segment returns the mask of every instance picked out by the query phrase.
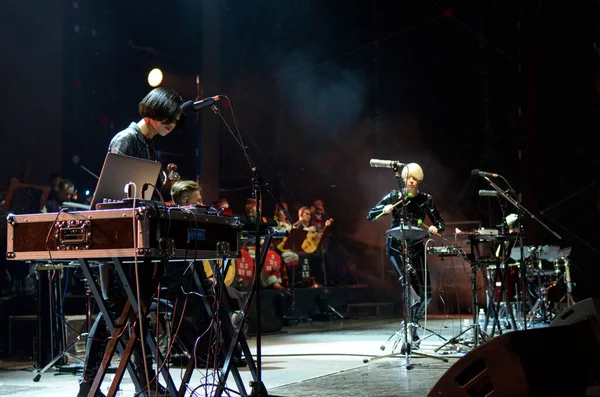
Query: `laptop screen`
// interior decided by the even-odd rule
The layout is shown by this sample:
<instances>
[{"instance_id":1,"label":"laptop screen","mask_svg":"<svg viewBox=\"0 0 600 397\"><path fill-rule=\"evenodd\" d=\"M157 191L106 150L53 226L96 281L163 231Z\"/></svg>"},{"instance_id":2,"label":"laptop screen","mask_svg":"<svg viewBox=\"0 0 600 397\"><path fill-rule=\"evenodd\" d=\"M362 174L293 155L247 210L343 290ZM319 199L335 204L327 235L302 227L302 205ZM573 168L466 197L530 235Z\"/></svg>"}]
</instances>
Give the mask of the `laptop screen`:
<instances>
[{"instance_id":1,"label":"laptop screen","mask_svg":"<svg viewBox=\"0 0 600 397\"><path fill-rule=\"evenodd\" d=\"M127 197L125 190L125 186L130 182L136 183L137 191L134 196L139 199L142 188L145 183L150 183L156 186L161 169L161 163L154 161L112 153L107 153L91 204L89 209L94 209L97 204L103 202L104 199L113 200L121 200ZM149 187L142 198L147 200L151 199L154 191L153 187Z\"/></svg>"}]
</instances>

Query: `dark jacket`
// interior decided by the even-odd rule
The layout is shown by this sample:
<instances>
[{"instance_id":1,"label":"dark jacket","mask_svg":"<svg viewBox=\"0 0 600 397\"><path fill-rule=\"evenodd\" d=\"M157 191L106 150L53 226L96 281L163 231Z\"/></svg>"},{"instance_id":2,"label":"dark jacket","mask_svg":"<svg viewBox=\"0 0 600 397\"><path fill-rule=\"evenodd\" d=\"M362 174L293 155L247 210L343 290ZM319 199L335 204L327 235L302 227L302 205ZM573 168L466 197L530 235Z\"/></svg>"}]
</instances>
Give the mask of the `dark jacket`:
<instances>
[{"instance_id":1,"label":"dark jacket","mask_svg":"<svg viewBox=\"0 0 600 397\"><path fill-rule=\"evenodd\" d=\"M112 139L109 145L109 152L155 161L156 158L153 146L150 140L146 139L138 125L135 123L131 123L128 127L115 135Z\"/></svg>"},{"instance_id":2,"label":"dark jacket","mask_svg":"<svg viewBox=\"0 0 600 397\"><path fill-rule=\"evenodd\" d=\"M391 213L392 219L391 228L400 226L402 218L405 217L405 224L412 226L421 226L421 222L428 226L435 225L440 233L444 232L445 224L435 204L433 197L429 194L421 192L416 197L408 198L405 203L396 206ZM381 199L368 213L367 219L372 222L382 212L385 205L397 203L404 195L400 190L393 190ZM388 236L388 240L387 245L389 251L390 246L396 248L401 244L399 239ZM409 244L410 245L420 245L423 240ZM419 247L415 246L414 249L419 249Z\"/></svg>"}]
</instances>

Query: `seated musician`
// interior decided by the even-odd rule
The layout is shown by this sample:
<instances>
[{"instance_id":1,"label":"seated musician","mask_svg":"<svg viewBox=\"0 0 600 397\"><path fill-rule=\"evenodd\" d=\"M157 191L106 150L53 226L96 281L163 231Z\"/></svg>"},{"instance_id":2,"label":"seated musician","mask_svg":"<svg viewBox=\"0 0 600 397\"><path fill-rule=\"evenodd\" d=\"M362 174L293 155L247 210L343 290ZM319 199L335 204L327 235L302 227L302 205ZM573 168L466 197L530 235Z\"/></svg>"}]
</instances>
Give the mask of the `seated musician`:
<instances>
[{"instance_id":1,"label":"seated musician","mask_svg":"<svg viewBox=\"0 0 600 397\"><path fill-rule=\"evenodd\" d=\"M315 200L311 209L311 220L310 222L311 226L315 226L316 232L322 232L326 226L326 222L330 219L324 207L324 202L319 199Z\"/></svg>"},{"instance_id":2,"label":"seated musician","mask_svg":"<svg viewBox=\"0 0 600 397\"><path fill-rule=\"evenodd\" d=\"M181 180L174 183L171 189L171 195L175 205L182 206L202 205L202 198L200 193L201 187L197 182L190 180ZM229 311L230 317L233 316L234 312L241 309L244 299L241 293L236 289L230 286L226 286L227 291L231 299L227 304ZM214 285L217 282L211 270L211 273L207 275ZM229 266L235 266L234 262L232 261Z\"/></svg>"},{"instance_id":3,"label":"seated musician","mask_svg":"<svg viewBox=\"0 0 600 397\"><path fill-rule=\"evenodd\" d=\"M311 225L311 212L310 208L306 206L302 206L298 211L298 215L299 219L291 226L295 229L303 229L301 230L316 232L316 227Z\"/></svg>"},{"instance_id":4,"label":"seated musician","mask_svg":"<svg viewBox=\"0 0 600 397\"><path fill-rule=\"evenodd\" d=\"M277 229L283 229L289 232L292 228L292 224L291 224L290 220L288 220L286 215L284 211L276 205L275 218L275 219L277 223ZM288 210L288 206L286 202L282 202L282 206L287 210Z\"/></svg>"},{"instance_id":5,"label":"seated musician","mask_svg":"<svg viewBox=\"0 0 600 397\"><path fill-rule=\"evenodd\" d=\"M283 289L279 263L281 260L279 254L272 250L272 247L263 247L261 248L271 250L268 254L264 264L260 277L260 281L261 287L266 288ZM247 225L251 225L256 223L257 211L257 201L253 198L248 198L245 207L245 213L242 219L242 222ZM247 247L249 254L255 262L255 248L253 244Z\"/></svg>"},{"instance_id":6,"label":"seated musician","mask_svg":"<svg viewBox=\"0 0 600 397\"><path fill-rule=\"evenodd\" d=\"M311 280L311 287L317 287L319 286L315 279L314 275L319 273L320 264L320 260L319 256L312 253L306 253L301 248L294 250L299 257L299 266L295 268L291 277L288 273L288 277L292 279L292 283L303 283L308 280ZM295 229L300 229L313 234L317 233L316 226L311 224L311 219L312 215L310 207L306 206L302 206L298 211L299 220L291 226Z\"/></svg>"},{"instance_id":7,"label":"seated musician","mask_svg":"<svg viewBox=\"0 0 600 397\"><path fill-rule=\"evenodd\" d=\"M197 182L189 180L181 180L174 183L170 190L174 205L183 206L203 205L200 192L201 188ZM172 301L183 302L190 297L181 294L181 286L192 284L187 280L190 275L185 273L189 266L184 262L168 264L166 281L170 286L170 297ZM191 335L201 335L202 325L207 323L206 313L201 310L202 304L199 308L189 309L184 317L182 338L186 346L194 346L194 341ZM237 327L241 320L240 311L245 303L245 299L241 292L230 285L224 283L227 299L220 301L227 312L232 324ZM209 261L210 266L197 267L197 271L202 274L201 279L207 280L203 286L206 292L215 297L215 289L218 288L217 281L212 269L216 261ZM246 366L245 361L241 359L241 350L237 347L233 361L234 366ZM207 350L207 346L201 346L199 350ZM230 261L229 266L235 266L235 261Z\"/></svg>"},{"instance_id":8,"label":"seated musician","mask_svg":"<svg viewBox=\"0 0 600 397\"><path fill-rule=\"evenodd\" d=\"M284 249L286 239L272 241L272 249L280 255L282 263L281 264L281 285L287 287L289 284L287 269L297 266L299 262L299 257L297 253ZM277 224L276 228L280 230L285 230L289 233L292 229L292 223L287 218L286 214L283 209L276 205L275 216L275 220ZM288 206L286 202L282 202L282 206L288 211Z\"/></svg>"},{"instance_id":9,"label":"seated musician","mask_svg":"<svg viewBox=\"0 0 600 397\"><path fill-rule=\"evenodd\" d=\"M191 180L179 180L172 185L171 190L171 196L175 205L184 206L203 205L201 193L201 189L200 185L196 182Z\"/></svg>"},{"instance_id":10,"label":"seated musician","mask_svg":"<svg viewBox=\"0 0 600 397\"><path fill-rule=\"evenodd\" d=\"M55 189L52 190L49 195L45 205L44 212L56 212L60 211L62 203L67 201L71 201L75 192L75 188L74 183L67 179L61 179L57 184Z\"/></svg>"},{"instance_id":11,"label":"seated musician","mask_svg":"<svg viewBox=\"0 0 600 397\"><path fill-rule=\"evenodd\" d=\"M157 135L166 136L174 129L181 114L182 97L173 89L162 87L158 87L149 92L138 106L138 113L143 118L136 123L132 123L113 137L109 145L109 152L145 159L155 160L155 154L152 139ZM103 314L99 313L89 333L86 349L83 378L81 382L78 397L85 397L91 389L92 382L100 367L110 335ZM103 294L111 319L116 322L126 302L123 289L117 281L116 271L111 263L100 264L100 283L103 288ZM138 337L133 350L134 366L142 385L150 384L150 389L162 395L166 395L166 389L154 380L156 373L153 367L152 356L148 354L143 358L141 343L145 343L145 352L152 352L145 339ZM139 276L142 281L143 289L140 294L142 300L141 305L148 307L151 303L151 298L158 286L158 275L162 273L160 265L149 262L140 266ZM104 393L97 391L96 396L104 397ZM149 329L149 322L143 326L145 330ZM163 175L163 182L167 178Z\"/></svg>"}]
</instances>

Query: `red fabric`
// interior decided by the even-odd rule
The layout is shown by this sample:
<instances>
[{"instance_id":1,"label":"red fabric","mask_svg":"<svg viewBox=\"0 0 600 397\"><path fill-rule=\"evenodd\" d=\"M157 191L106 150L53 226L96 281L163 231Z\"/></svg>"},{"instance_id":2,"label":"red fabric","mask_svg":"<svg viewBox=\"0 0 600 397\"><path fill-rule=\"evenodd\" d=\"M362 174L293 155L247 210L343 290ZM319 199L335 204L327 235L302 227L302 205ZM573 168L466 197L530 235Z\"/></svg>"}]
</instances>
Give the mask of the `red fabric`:
<instances>
[{"instance_id":1,"label":"red fabric","mask_svg":"<svg viewBox=\"0 0 600 397\"><path fill-rule=\"evenodd\" d=\"M246 248L240 248L241 258L236 260L236 264L237 272L238 277L242 279L252 281L254 274L254 261L251 256L249 252Z\"/></svg>"},{"instance_id":2,"label":"red fabric","mask_svg":"<svg viewBox=\"0 0 600 397\"><path fill-rule=\"evenodd\" d=\"M277 277L277 278L281 278L281 258L279 254L272 250L268 250L266 256L265 260L264 269L265 274L270 276L273 275Z\"/></svg>"}]
</instances>

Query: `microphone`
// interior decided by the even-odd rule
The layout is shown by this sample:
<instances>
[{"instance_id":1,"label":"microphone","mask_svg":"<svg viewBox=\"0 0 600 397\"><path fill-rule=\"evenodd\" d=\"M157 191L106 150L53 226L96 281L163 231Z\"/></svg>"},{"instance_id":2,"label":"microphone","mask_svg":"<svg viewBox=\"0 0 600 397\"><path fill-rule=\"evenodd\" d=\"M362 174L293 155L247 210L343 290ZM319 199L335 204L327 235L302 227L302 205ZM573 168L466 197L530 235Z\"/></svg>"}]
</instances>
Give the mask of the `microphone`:
<instances>
[{"instance_id":1,"label":"microphone","mask_svg":"<svg viewBox=\"0 0 600 397\"><path fill-rule=\"evenodd\" d=\"M492 173L481 171L478 169L473 169L471 172L472 175L477 175L483 177L493 177L495 178L499 176L499 174Z\"/></svg>"},{"instance_id":2,"label":"microphone","mask_svg":"<svg viewBox=\"0 0 600 397\"><path fill-rule=\"evenodd\" d=\"M189 100L182 104L181 108L182 114L189 114L199 110L202 108L213 105L218 101L221 100L221 96L217 95L212 97L205 98L199 101L195 101Z\"/></svg>"},{"instance_id":3,"label":"microphone","mask_svg":"<svg viewBox=\"0 0 600 397\"><path fill-rule=\"evenodd\" d=\"M497 191L493 190L479 190L478 195L484 197L496 197L500 194Z\"/></svg>"},{"instance_id":4,"label":"microphone","mask_svg":"<svg viewBox=\"0 0 600 397\"><path fill-rule=\"evenodd\" d=\"M393 167L399 165L403 166L407 164L394 160L387 160L371 159L370 161L370 165L371 167L380 168L395 168Z\"/></svg>"}]
</instances>

